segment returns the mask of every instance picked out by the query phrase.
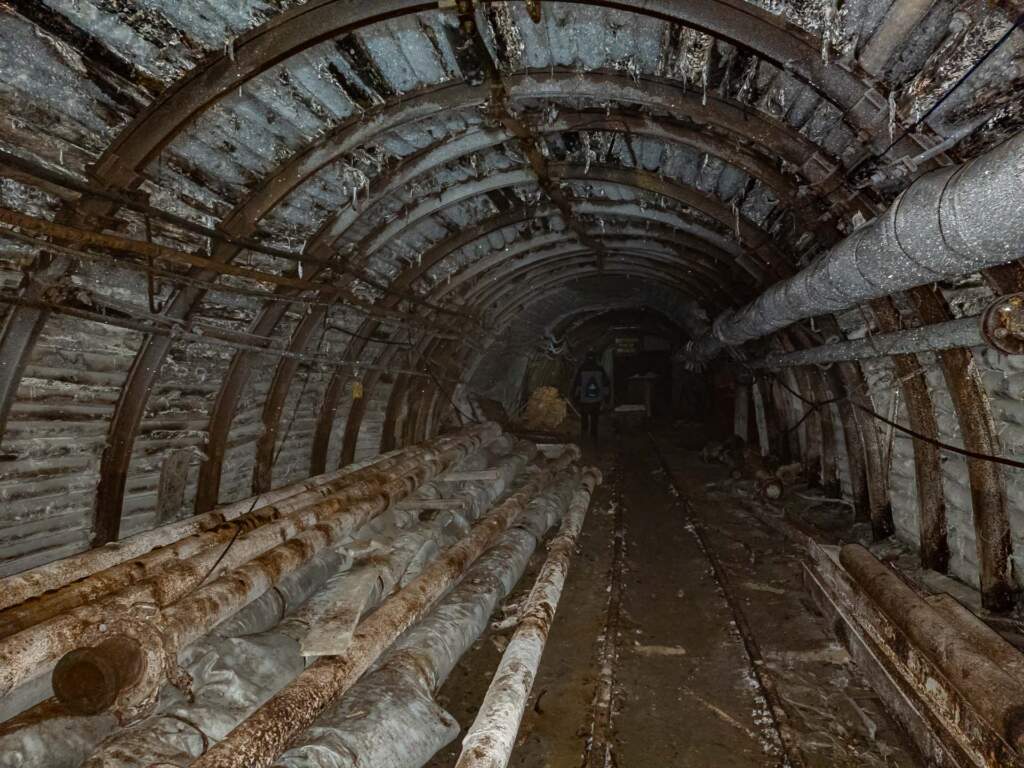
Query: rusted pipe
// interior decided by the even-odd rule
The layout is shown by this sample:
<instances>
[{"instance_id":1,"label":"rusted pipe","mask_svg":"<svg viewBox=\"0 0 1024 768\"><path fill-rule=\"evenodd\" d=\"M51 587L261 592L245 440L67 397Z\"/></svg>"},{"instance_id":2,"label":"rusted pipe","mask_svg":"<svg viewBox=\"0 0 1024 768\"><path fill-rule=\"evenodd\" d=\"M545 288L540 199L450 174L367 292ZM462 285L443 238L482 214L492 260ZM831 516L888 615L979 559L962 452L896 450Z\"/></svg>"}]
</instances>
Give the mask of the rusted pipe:
<instances>
[{"instance_id":1,"label":"rusted pipe","mask_svg":"<svg viewBox=\"0 0 1024 768\"><path fill-rule=\"evenodd\" d=\"M363 470L386 471L396 466L402 453L397 452L241 501L219 507L213 511L141 533L136 536L0 580L0 605L7 609L0 611L0 637L7 636L64 611L97 599L151 576L168 563L194 556L205 548L224 545L238 529L249 530L271 521L277 513L293 509L295 501L311 501L363 479L368 475Z\"/></svg>"},{"instance_id":2,"label":"rusted pipe","mask_svg":"<svg viewBox=\"0 0 1024 768\"><path fill-rule=\"evenodd\" d=\"M482 553L515 521L535 494L552 483L580 454L574 447L551 463L533 479L476 523L468 535L447 550L415 579L386 602L359 627L347 651L343 655L323 657L309 667L291 684L274 696L204 756L192 764L191 768L267 768L298 733L308 727L339 696L348 690L398 636L428 612L433 605Z\"/></svg>"},{"instance_id":3,"label":"rusted pipe","mask_svg":"<svg viewBox=\"0 0 1024 768\"><path fill-rule=\"evenodd\" d=\"M577 539L582 529L593 491L602 480L600 472L592 468L584 473L581 486L576 492L558 534L549 547L549 554L523 607L519 624L505 651L478 713L463 742L463 748L455 768L505 768L510 758L528 698L560 599Z\"/></svg>"},{"instance_id":4,"label":"rusted pipe","mask_svg":"<svg viewBox=\"0 0 1024 768\"><path fill-rule=\"evenodd\" d=\"M934 663L977 711L1010 746L1019 751L1024 751L1024 683L1008 673L996 664L974 643L929 603L920 597L895 573L860 545L849 544L840 549L840 563L863 590L906 637L895 642L910 642Z\"/></svg>"},{"instance_id":5,"label":"rusted pipe","mask_svg":"<svg viewBox=\"0 0 1024 768\"><path fill-rule=\"evenodd\" d=\"M427 617L405 633L365 677L327 709L311 727L293 740L294 745L274 761L273 768L306 768L312 764L344 768L360 766L386 766L390 768L419 768L458 735L459 725L432 700L460 658L484 630L499 600L509 593L521 577L543 534L565 516L582 478L573 473L533 500L510 528L482 555ZM383 732L394 734L395 738L382 738Z\"/></svg>"},{"instance_id":6,"label":"rusted pipe","mask_svg":"<svg viewBox=\"0 0 1024 768\"><path fill-rule=\"evenodd\" d=\"M9 609L0 615L0 636L5 637L73 609L135 585L141 591L120 595L122 602L150 602L165 606L178 594L194 586L200 573L210 576L215 562L223 570L267 550L282 540L318 522L318 504L327 497L339 502L358 499L374 493L374 487L389 475L399 477L417 471L422 461L437 451L446 451L452 438L443 438L428 446L415 447L354 472L339 472L334 480L287 497L274 504L245 512L224 524L225 515L211 513L207 519L212 527L95 574L49 595Z\"/></svg>"},{"instance_id":7,"label":"rusted pipe","mask_svg":"<svg viewBox=\"0 0 1024 768\"><path fill-rule=\"evenodd\" d=\"M324 498L315 490L320 500L310 505L288 500L280 506L299 506L297 513L260 527L224 546L208 549L187 560L172 563L161 572L100 603L86 605L33 626L0 641L0 694L5 694L32 676L42 673L67 652L99 640L100 629L116 622L131 636L141 632L146 649L172 660L174 652L250 603L286 575L296 570L326 546L336 545L344 536L501 434L495 424L484 424L409 451L401 467L346 486L340 493ZM142 696L147 706L157 691L151 689ZM150 688L164 678L161 672L148 681ZM131 718L147 709L143 705L139 711L123 716ZM201 587L211 576L215 580Z\"/></svg>"},{"instance_id":8,"label":"rusted pipe","mask_svg":"<svg viewBox=\"0 0 1024 768\"><path fill-rule=\"evenodd\" d=\"M186 765L203 754L203 734L218 741L276 691L289 683L303 668L300 642L311 626L318 626L322 615L331 612L339 599L349 602L358 582L371 582L374 591L365 598L364 612L369 612L398 585L413 579L443 547L455 543L504 490L505 482L512 480L537 453L535 445L505 437L460 464L463 468L494 466L502 476L501 480L459 483L456 497L465 502L457 512L446 512L403 528L395 525L411 513L395 509L371 522L358 534L368 545L355 569L337 571L326 586L306 601L307 590L297 591L285 585L290 577L180 655L180 664L193 678L194 699L168 685L161 692L158 710L150 717L100 744L97 737L87 748L88 758L70 756L63 742L32 752L34 759L26 760L25 768L125 768L158 754L167 765ZM270 596L278 597L278 609L265 609L260 616L244 616ZM416 496L439 493L442 488L432 483L422 487ZM21 743L9 738L0 748L18 748ZM38 729L30 725L24 739L33 741ZM252 665L247 659L258 654L260 664ZM569 506L570 490L562 506ZM323 551L311 564L324 557ZM304 573L308 566L292 576Z\"/></svg>"}]
</instances>

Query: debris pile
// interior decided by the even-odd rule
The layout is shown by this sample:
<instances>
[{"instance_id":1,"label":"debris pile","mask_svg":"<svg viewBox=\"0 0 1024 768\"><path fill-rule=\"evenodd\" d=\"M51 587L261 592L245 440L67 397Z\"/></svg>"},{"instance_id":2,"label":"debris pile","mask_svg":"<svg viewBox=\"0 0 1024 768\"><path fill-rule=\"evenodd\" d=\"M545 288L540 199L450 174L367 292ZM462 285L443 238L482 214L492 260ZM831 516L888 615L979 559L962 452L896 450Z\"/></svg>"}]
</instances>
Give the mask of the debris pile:
<instances>
[{"instance_id":1,"label":"debris pile","mask_svg":"<svg viewBox=\"0 0 1024 768\"><path fill-rule=\"evenodd\" d=\"M556 387L542 386L534 390L525 408L524 423L526 429L540 431L555 431L565 422L567 413L567 402Z\"/></svg>"}]
</instances>

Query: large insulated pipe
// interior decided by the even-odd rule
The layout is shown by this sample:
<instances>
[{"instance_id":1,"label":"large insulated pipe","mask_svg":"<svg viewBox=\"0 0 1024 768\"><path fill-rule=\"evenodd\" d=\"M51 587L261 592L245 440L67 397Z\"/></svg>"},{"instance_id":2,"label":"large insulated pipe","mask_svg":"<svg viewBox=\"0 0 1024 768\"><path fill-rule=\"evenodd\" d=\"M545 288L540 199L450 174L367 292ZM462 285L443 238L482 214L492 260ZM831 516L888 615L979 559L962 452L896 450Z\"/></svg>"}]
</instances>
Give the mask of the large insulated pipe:
<instances>
[{"instance_id":1,"label":"large insulated pipe","mask_svg":"<svg viewBox=\"0 0 1024 768\"><path fill-rule=\"evenodd\" d=\"M829 250L797 274L770 287L755 300L737 310L724 312L716 318L710 331L689 345L690 354L700 360L710 359L727 346L735 346L765 336L806 318L838 312L892 293L1011 262L1024 256L1024 131L964 165L946 167L924 175L911 184L884 213Z\"/></svg>"},{"instance_id":2,"label":"large insulated pipe","mask_svg":"<svg viewBox=\"0 0 1024 768\"><path fill-rule=\"evenodd\" d=\"M977 645L942 614L916 593L892 570L883 564L863 546L849 543L840 550L840 563L863 590L906 637L915 646L936 665L950 682L1014 750L1024 750L1024 684L999 666Z\"/></svg>"},{"instance_id":3,"label":"large insulated pipe","mask_svg":"<svg viewBox=\"0 0 1024 768\"><path fill-rule=\"evenodd\" d=\"M64 654L89 643L89 635L96 635L96 643L114 634L116 625L134 636L137 632L149 636L144 645L150 653L154 644L163 646L163 655L169 656L256 599L286 575L298 569L325 547L338 545L340 539L501 434L498 425L486 424L419 447L422 452L418 459L378 475L307 506L292 515L238 537L229 547L213 548L183 562L174 562L168 569L98 604L86 605L33 626L0 641L0 696L45 670ZM147 685L158 684L163 675L144 676Z\"/></svg>"},{"instance_id":4,"label":"large insulated pipe","mask_svg":"<svg viewBox=\"0 0 1024 768\"><path fill-rule=\"evenodd\" d=\"M407 629L421 619L461 576L520 516L532 497L553 483L579 455L578 449L570 449L476 523L468 535L447 550L415 579L386 602L361 624L345 654L322 657L303 671L295 681L275 695L194 764L190 768L267 768L296 735L308 727L370 668L385 649Z\"/></svg>"},{"instance_id":5,"label":"large insulated pipe","mask_svg":"<svg viewBox=\"0 0 1024 768\"><path fill-rule=\"evenodd\" d=\"M558 534L549 547L549 554L524 605L519 624L506 649L479 711L463 742L463 748L455 768L505 768L509 762L536 673L560 599L577 539L582 529L593 490L601 480L600 472L592 468L585 473L581 487L576 492Z\"/></svg>"}]
</instances>

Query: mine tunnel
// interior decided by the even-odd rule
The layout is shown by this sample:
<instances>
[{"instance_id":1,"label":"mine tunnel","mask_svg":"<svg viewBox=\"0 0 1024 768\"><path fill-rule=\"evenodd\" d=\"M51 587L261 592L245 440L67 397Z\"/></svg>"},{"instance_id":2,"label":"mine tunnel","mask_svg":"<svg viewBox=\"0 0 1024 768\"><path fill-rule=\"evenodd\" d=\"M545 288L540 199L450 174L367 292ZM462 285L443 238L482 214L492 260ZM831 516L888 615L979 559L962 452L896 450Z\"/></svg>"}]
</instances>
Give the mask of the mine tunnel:
<instances>
[{"instance_id":1,"label":"mine tunnel","mask_svg":"<svg viewBox=\"0 0 1024 768\"><path fill-rule=\"evenodd\" d=\"M1004 0L0 0L0 768L786 768L1024 767L1024 5Z\"/></svg>"}]
</instances>

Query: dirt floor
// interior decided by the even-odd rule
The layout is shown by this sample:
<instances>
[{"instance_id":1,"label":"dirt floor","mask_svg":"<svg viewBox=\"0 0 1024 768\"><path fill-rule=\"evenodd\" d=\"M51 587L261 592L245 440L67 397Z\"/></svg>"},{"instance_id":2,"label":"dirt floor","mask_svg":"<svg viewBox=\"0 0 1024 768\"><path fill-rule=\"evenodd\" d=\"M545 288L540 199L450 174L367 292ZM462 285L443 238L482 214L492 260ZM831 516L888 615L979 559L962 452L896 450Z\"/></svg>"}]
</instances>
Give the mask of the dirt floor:
<instances>
[{"instance_id":1,"label":"dirt floor","mask_svg":"<svg viewBox=\"0 0 1024 768\"><path fill-rule=\"evenodd\" d=\"M787 536L782 507L754 502L749 485L730 480L723 469L699 462L692 434L650 436L641 432L612 438L586 453L605 472L606 482L596 494L544 656L511 765L550 768L672 766L918 766L899 731L814 610L802 587L799 549ZM438 697L465 728L472 720L509 632L488 633L467 654ZM521 601L544 557L539 552L508 606ZM433 768L452 767L459 752L458 740L428 764Z\"/></svg>"}]
</instances>

